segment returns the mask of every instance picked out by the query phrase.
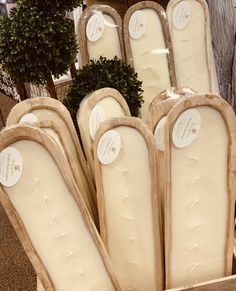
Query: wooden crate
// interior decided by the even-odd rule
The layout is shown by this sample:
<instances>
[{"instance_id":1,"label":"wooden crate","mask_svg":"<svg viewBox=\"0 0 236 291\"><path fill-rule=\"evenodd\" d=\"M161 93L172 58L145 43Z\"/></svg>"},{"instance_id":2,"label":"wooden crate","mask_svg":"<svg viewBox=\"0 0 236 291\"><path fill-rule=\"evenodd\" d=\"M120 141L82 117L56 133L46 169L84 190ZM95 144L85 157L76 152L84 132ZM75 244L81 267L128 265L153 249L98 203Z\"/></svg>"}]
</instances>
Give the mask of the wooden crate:
<instances>
[{"instance_id":1,"label":"wooden crate","mask_svg":"<svg viewBox=\"0 0 236 291\"><path fill-rule=\"evenodd\" d=\"M169 289L168 291L235 291L236 289L236 275L232 276L231 276L219 279L190 286L182 288Z\"/></svg>"},{"instance_id":2,"label":"wooden crate","mask_svg":"<svg viewBox=\"0 0 236 291\"><path fill-rule=\"evenodd\" d=\"M199 284L193 285L188 287L171 289L167 290L169 291L235 291L236 289L236 275L232 276L231 276L212 281L206 282ZM44 290L40 282L38 280L38 290L36 291L44 291Z\"/></svg>"}]
</instances>

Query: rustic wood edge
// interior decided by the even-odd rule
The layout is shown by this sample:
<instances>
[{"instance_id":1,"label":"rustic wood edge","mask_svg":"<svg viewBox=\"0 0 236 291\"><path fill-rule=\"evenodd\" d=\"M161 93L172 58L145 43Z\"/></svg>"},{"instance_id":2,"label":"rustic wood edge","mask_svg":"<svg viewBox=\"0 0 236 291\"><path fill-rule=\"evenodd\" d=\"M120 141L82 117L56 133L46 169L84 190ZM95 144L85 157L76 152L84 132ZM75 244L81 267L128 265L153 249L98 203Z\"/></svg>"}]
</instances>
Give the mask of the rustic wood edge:
<instances>
[{"instance_id":1,"label":"rustic wood edge","mask_svg":"<svg viewBox=\"0 0 236 291\"><path fill-rule=\"evenodd\" d=\"M107 97L111 97L115 99L120 105L122 109L126 116L131 116L130 111L126 101L123 97L120 92L115 89L111 88L104 88L95 91L90 94L84 98L80 105L79 109L77 113L77 122L80 130L81 138L86 157L88 161L90 168L94 176L94 168L93 145L93 141L90 136L89 131L89 120L91 112L94 107L98 102Z\"/></svg>"},{"instance_id":2,"label":"rustic wood edge","mask_svg":"<svg viewBox=\"0 0 236 291\"><path fill-rule=\"evenodd\" d=\"M208 72L210 83L211 92L215 92L218 85L214 82L216 82L215 77L216 73L215 68L215 63L213 54L211 37L210 24L209 13L208 6L205 0L196 0L202 7L204 12L205 20L205 40L206 48L205 46L206 52L207 64ZM169 27L171 38L172 36L172 30L173 28L171 18L174 7L179 3L183 1L184 0L170 0L168 3L166 11L167 18L169 23ZM172 49L174 46L173 41L172 43Z\"/></svg>"},{"instance_id":3,"label":"rustic wood edge","mask_svg":"<svg viewBox=\"0 0 236 291\"><path fill-rule=\"evenodd\" d=\"M173 94L174 95L179 95L179 97L190 95L197 94L197 91L193 90L192 88L186 87L171 87L163 91L155 97L154 98L150 104L149 107L149 111L151 111L153 107L154 107L160 102L170 98L174 99L176 96L173 98Z\"/></svg>"},{"instance_id":4,"label":"rustic wood edge","mask_svg":"<svg viewBox=\"0 0 236 291\"><path fill-rule=\"evenodd\" d=\"M96 150L100 139L105 132L111 129L115 129L116 127L125 126L130 127L135 129L142 135L146 142L147 146L149 150L149 155L150 169L152 177L152 184L153 194L152 198L153 202L153 215L155 228L154 230L154 234L156 253L156 280L159 290L162 290L164 285L164 272L163 268L164 264L163 241L163 235L160 200L159 195L157 191L158 187L156 161L156 155L155 144L153 136L151 132L146 125L139 118L129 117L120 117L116 118L110 119L102 123L97 132L95 138L94 145L95 153L94 157L95 161L95 174L97 185L98 205L100 221L100 228L102 240L104 241L105 245L108 250L108 234L106 221L104 189L103 190L102 177L101 164L99 161Z\"/></svg>"},{"instance_id":5,"label":"rustic wood edge","mask_svg":"<svg viewBox=\"0 0 236 291\"><path fill-rule=\"evenodd\" d=\"M95 198L96 198L95 188L93 184L89 181L90 179L88 175L90 175L89 171L86 172L87 168L88 168L74 126L69 113L65 106L59 101L46 97L41 97L35 98L28 99L20 103L13 107L8 117L7 122L7 126L17 124L24 115L38 109L44 109L51 110L57 113L60 118L64 121L70 133L71 139L74 145L77 155L81 167L82 173L78 173L79 171L73 158L72 157L67 145L68 145L68 141L63 138L63 131L52 121L37 122L37 127L48 127L54 129L58 133L61 142L64 147L65 153L68 159L69 163L73 170L73 175L78 185L80 186L85 202L93 217L95 222L98 224L97 206ZM84 177L81 180L81 174ZM83 155L82 157L81 152Z\"/></svg>"},{"instance_id":6,"label":"rustic wood edge","mask_svg":"<svg viewBox=\"0 0 236 291\"><path fill-rule=\"evenodd\" d=\"M79 208L84 222L87 227L104 263L106 269L115 289L115 290L122 291L112 269L110 261L104 246L96 228L86 207L80 192L75 182L68 162L57 145L55 141L51 139L48 135L38 128L26 125L14 125L0 133L0 151L9 145L20 140L31 140L43 146L53 159L60 171L62 177ZM37 273L39 279L45 289L48 290L56 291L55 287L52 282L48 273L39 256L36 252L20 217L11 202L5 190L0 185L0 200L28 256Z\"/></svg>"},{"instance_id":7,"label":"rustic wood edge","mask_svg":"<svg viewBox=\"0 0 236 291\"><path fill-rule=\"evenodd\" d=\"M95 186L93 182L92 175L87 164L80 142L71 117L69 112L65 106L59 101L48 97L40 97L36 98L31 98L21 102L15 105L12 109L7 119L7 126L19 123L21 117L25 114L29 113L34 110L43 109L47 109L57 113L60 118L64 121L68 128L74 146L77 153L77 157L80 162L82 168L91 193L95 200L96 194Z\"/></svg>"},{"instance_id":8,"label":"rustic wood edge","mask_svg":"<svg viewBox=\"0 0 236 291\"><path fill-rule=\"evenodd\" d=\"M87 65L90 61L87 45L86 26L89 19L94 13L94 11L100 11L105 14L111 17L114 21L117 27L117 31L120 44L121 54L123 60L125 60L125 51L123 39L122 22L121 16L119 14L115 9L107 5L102 5L97 4L90 6L84 10L79 20L78 25L76 28L76 33L78 37L80 46L81 57L82 65Z\"/></svg>"},{"instance_id":9,"label":"rustic wood edge","mask_svg":"<svg viewBox=\"0 0 236 291\"><path fill-rule=\"evenodd\" d=\"M204 282L200 284L196 284L189 286L179 288L169 289L166 291L217 291L232 291L236 290L236 275L232 276L225 277L215 280Z\"/></svg>"},{"instance_id":10,"label":"rustic wood edge","mask_svg":"<svg viewBox=\"0 0 236 291\"><path fill-rule=\"evenodd\" d=\"M190 108L202 106L209 106L218 111L225 122L229 139L228 162L228 177L227 181L228 187L228 224L226 237L225 256L225 276L229 276L232 272L233 248L233 236L234 207L236 187L236 130L235 115L231 106L222 98L218 95L214 94L199 94L179 101L169 113L167 118L165 139L166 147L166 177L167 189L165 205L165 209L171 209L171 157L170 149L171 145L171 133L173 125L175 121L181 113ZM171 247L171 221L170 212L165 211L165 251L166 255L165 260L166 274L166 286L168 289L171 285L170 265Z\"/></svg>"},{"instance_id":11,"label":"rustic wood edge","mask_svg":"<svg viewBox=\"0 0 236 291\"><path fill-rule=\"evenodd\" d=\"M167 55L169 72L171 84L171 86L177 86L177 79L175 70L174 55L169 26L167 17L164 8L157 3L153 1L143 1L136 4L135 4L128 9L124 17L123 26L123 31L125 48L126 58L127 63L131 65L132 66L134 66L133 61L132 52L130 44L129 27L129 22L132 15L135 11L144 9L149 8L155 10L160 20L161 24L166 47L168 49L168 53Z\"/></svg>"}]
</instances>

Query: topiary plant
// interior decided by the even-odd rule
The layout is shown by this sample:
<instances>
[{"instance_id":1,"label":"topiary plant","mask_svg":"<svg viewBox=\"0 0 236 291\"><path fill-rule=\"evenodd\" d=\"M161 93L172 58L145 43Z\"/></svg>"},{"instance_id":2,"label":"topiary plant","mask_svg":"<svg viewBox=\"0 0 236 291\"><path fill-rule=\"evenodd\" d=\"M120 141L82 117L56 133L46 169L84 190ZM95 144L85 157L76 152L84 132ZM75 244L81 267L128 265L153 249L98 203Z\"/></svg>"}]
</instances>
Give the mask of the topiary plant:
<instances>
[{"instance_id":1,"label":"topiary plant","mask_svg":"<svg viewBox=\"0 0 236 291\"><path fill-rule=\"evenodd\" d=\"M142 94L143 90L141 88L142 82L138 80L137 75L132 67L116 57L112 59L106 59L105 57L101 57L97 60L91 60L89 64L78 70L77 76L74 80L69 93L67 97L63 102L70 112L76 126L76 116L80 103L86 95L94 91L102 88L109 87L116 89L122 94L126 101L130 109L131 115L138 116L143 100Z\"/></svg>"},{"instance_id":2,"label":"topiary plant","mask_svg":"<svg viewBox=\"0 0 236 291\"><path fill-rule=\"evenodd\" d=\"M47 13L36 6L31 6L31 0L19 0L17 4L11 11L9 18L5 17L0 20L0 60L3 64L3 69L10 75L12 79L22 82L30 82L36 84L48 84L48 88L53 84L52 79L53 74L56 78L65 73L74 62L77 54L77 44L73 24L69 20L65 18L63 13L54 10ZM67 1L55 1L58 3ZM46 3L51 1L41 1ZM70 3L76 1L68 1Z\"/></svg>"},{"instance_id":3,"label":"topiary plant","mask_svg":"<svg viewBox=\"0 0 236 291\"><path fill-rule=\"evenodd\" d=\"M27 2L28 5L32 6L37 7L47 13L52 13L52 11L63 12L68 10L69 11L70 11L79 6L83 3L83 0L57 0L51 1L33 0L17 0L18 4L23 2Z\"/></svg>"}]
</instances>

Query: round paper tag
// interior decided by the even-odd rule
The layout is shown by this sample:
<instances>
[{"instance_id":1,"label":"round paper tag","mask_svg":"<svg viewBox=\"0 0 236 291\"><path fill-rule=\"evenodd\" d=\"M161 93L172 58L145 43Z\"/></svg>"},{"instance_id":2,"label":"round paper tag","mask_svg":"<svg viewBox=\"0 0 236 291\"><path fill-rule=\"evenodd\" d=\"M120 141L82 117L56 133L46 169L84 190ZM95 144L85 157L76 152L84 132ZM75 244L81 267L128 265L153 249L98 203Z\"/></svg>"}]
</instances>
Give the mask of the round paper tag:
<instances>
[{"instance_id":1,"label":"round paper tag","mask_svg":"<svg viewBox=\"0 0 236 291\"><path fill-rule=\"evenodd\" d=\"M157 147L159 150L164 151L165 149L165 132L167 116L164 116L158 123L155 129L155 130L154 134Z\"/></svg>"},{"instance_id":2,"label":"round paper tag","mask_svg":"<svg viewBox=\"0 0 236 291\"><path fill-rule=\"evenodd\" d=\"M189 109L182 113L178 118L173 128L172 137L173 142L176 147L181 148L187 147L189 145L197 138L201 125L201 116L198 110L194 109Z\"/></svg>"},{"instance_id":3,"label":"round paper tag","mask_svg":"<svg viewBox=\"0 0 236 291\"><path fill-rule=\"evenodd\" d=\"M140 39L143 35L145 33L146 27L146 21L145 16L143 12L139 10L139 11L134 12L130 19L129 24L129 32L130 36L134 39Z\"/></svg>"},{"instance_id":4,"label":"round paper tag","mask_svg":"<svg viewBox=\"0 0 236 291\"><path fill-rule=\"evenodd\" d=\"M21 155L20 154L15 148L11 147L6 147L0 154L0 183L5 186L7 187L11 187L15 185L19 180L21 176L23 164Z\"/></svg>"},{"instance_id":5,"label":"round paper tag","mask_svg":"<svg viewBox=\"0 0 236 291\"><path fill-rule=\"evenodd\" d=\"M190 22L191 14L191 8L190 4L185 1L183 1L176 5L173 11L173 16L172 21L176 29L181 30L185 28L188 24Z\"/></svg>"},{"instance_id":6,"label":"round paper tag","mask_svg":"<svg viewBox=\"0 0 236 291\"><path fill-rule=\"evenodd\" d=\"M20 119L19 124L26 124L34 126L35 125L39 122L38 118L33 113L30 113L26 114Z\"/></svg>"},{"instance_id":7,"label":"round paper tag","mask_svg":"<svg viewBox=\"0 0 236 291\"><path fill-rule=\"evenodd\" d=\"M91 112L90 118L89 121L89 130L91 138L94 140L95 134L98 128L103 121L105 121L106 117L103 107L99 105L96 105Z\"/></svg>"},{"instance_id":8,"label":"round paper tag","mask_svg":"<svg viewBox=\"0 0 236 291\"><path fill-rule=\"evenodd\" d=\"M91 42L95 42L100 39L104 31L104 25L105 27L104 18L102 12L96 12L95 14L90 17L87 23L86 29L86 33L87 37Z\"/></svg>"},{"instance_id":9,"label":"round paper tag","mask_svg":"<svg viewBox=\"0 0 236 291\"><path fill-rule=\"evenodd\" d=\"M110 164L117 159L121 146L121 139L120 135L117 131L113 130L109 130L102 136L98 144L97 152L98 158L101 163L106 165Z\"/></svg>"}]
</instances>

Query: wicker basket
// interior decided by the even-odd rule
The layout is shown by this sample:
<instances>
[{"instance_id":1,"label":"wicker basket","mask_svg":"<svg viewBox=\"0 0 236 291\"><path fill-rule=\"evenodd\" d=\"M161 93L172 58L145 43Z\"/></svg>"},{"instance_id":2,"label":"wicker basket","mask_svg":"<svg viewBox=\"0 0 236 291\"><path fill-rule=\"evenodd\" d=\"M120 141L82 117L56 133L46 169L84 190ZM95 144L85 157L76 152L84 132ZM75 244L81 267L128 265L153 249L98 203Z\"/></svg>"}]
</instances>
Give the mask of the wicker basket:
<instances>
[{"instance_id":1,"label":"wicker basket","mask_svg":"<svg viewBox=\"0 0 236 291\"><path fill-rule=\"evenodd\" d=\"M57 95L58 100L62 101L67 95L70 89L72 82L71 76L68 73L67 75L63 75L62 77L58 79L53 79ZM30 83L26 83L25 85L27 92L27 93L30 98L39 97L50 97L50 95L45 85L37 85Z\"/></svg>"}]
</instances>

